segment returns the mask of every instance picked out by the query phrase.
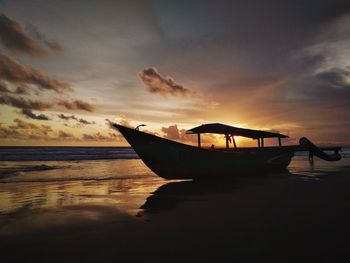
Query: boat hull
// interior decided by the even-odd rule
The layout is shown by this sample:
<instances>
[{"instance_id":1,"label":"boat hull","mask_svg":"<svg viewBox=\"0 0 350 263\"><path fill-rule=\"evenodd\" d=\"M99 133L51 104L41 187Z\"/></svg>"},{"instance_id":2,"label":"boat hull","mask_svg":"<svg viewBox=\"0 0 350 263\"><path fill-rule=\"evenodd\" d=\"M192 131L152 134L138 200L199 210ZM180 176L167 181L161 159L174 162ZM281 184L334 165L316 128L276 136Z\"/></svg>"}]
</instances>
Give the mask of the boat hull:
<instances>
[{"instance_id":1,"label":"boat hull","mask_svg":"<svg viewBox=\"0 0 350 263\"><path fill-rule=\"evenodd\" d=\"M226 150L216 150L196 147L176 142L133 129L128 128L120 125L115 125L142 160L151 170L159 176L168 179L198 179L224 177L230 177L241 174L271 171L276 170L284 169L288 166L295 151L288 146L282 147L248 148L242 148Z\"/></svg>"}]
</instances>

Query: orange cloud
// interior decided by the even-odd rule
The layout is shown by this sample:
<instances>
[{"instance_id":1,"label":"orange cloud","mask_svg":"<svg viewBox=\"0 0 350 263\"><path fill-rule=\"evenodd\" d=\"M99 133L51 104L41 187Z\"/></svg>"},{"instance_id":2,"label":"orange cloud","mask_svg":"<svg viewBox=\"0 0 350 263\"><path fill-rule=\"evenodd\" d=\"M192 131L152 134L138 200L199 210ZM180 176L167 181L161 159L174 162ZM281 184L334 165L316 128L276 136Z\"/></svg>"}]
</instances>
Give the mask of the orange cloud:
<instances>
[{"instance_id":1,"label":"orange cloud","mask_svg":"<svg viewBox=\"0 0 350 263\"><path fill-rule=\"evenodd\" d=\"M60 99L59 101L58 99L57 105L63 106L67 109L72 110L81 110L85 111L92 112L95 110L95 106L87 102L85 102L81 100L74 100L68 101Z\"/></svg>"},{"instance_id":2,"label":"orange cloud","mask_svg":"<svg viewBox=\"0 0 350 263\"><path fill-rule=\"evenodd\" d=\"M149 91L152 93L163 95L182 96L186 96L195 94L194 92L175 82L173 78L169 76L163 76L159 73L158 73L157 69L152 67L153 68L149 68L142 70L139 74L139 75L141 79Z\"/></svg>"},{"instance_id":3,"label":"orange cloud","mask_svg":"<svg viewBox=\"0 0 350 263\"><path fill-rule=\"evenodd\" d=\"M83 134L83 135L82 139L86 141L100 141L109 142L122 141L123 139L123 137L122 136L118 134L118 135L114 133L108 133L108 135L103 135L99 132L98 132L94 134Z\"/></svg>"},{"instance_id":4,"label":"orange cloud","mask_svg":"<svg viewBox=\"0 0 350 263\"><path fill-rule=\"evenodd\" d=\"M179 130L177 125L175 124L173 125L168 126L170 127L162 127L161 130L165 135L164 137L167 139L172 140L178 141L189 144L196 145L197 143L197 136L192 134L186 134L186 130L184 129ZM202 134L201 137L201 142L205 145L217 144L217 140L215 136L210 134Z\"/></svg>"}]
</instances>

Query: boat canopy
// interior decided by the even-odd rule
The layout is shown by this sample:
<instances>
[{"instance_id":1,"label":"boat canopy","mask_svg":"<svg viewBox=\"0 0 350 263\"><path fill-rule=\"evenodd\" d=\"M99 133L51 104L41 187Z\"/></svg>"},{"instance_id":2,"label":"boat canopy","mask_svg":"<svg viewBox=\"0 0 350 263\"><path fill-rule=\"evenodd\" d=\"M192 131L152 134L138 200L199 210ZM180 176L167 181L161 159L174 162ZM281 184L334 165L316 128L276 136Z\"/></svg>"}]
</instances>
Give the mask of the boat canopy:
<instances>
[{"instance_id":1,"label":"boat canopy","mask_svg":"<svg viewBox=\"0 0 350 263\"><path fill-rule=\"evenodd\" d=\"M204 124L200 126L191 129L186 132L188 134L195 134L208 133L223 134L227 135L240 136L254 139L269 138L288 138L288 136L278 133L271 132L258 130L247 129L243 128L239 128L232 126L227 125L218 123L213 123L209 124Z\"/></svg>"}]
</instances>

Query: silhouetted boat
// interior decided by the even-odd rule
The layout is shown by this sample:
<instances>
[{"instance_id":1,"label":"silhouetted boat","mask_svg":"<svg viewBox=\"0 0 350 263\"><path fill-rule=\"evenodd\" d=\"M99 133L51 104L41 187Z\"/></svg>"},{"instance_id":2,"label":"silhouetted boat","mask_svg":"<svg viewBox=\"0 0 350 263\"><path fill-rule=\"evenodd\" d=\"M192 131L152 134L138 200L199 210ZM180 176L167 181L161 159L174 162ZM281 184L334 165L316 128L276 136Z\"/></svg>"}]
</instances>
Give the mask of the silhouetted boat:
<instances>
[{"instance_id":1,"label":"silhouetted boat","mask_svg":"<svg viewBox=\"0 0 350 263\"><path fill-rule=\"evenodd\" d=\"M134 129L113 123L113 126L118 129L145 164L154 172L161 177L168 179L191 179L214 178L225 176L232 176L244 173L251 173L284 169L289 165L293 156L296 151L309 151L311 159L313 154L327 161L334 161L342 159L339 153L340 147L319 148L305 138L300 138L300 145L286 146L282 146L281 139L288 137L282 134L264 131L239 128L217 123L212 124L205 124L194 128L187 131L186 133L197 134L198 138L198 147L176 142L147 133ZM205 148L201 147L200 134L207 133L224 134L226 137L226 148ZM233 136L242 136L258 140L258 147L238 148ZM279 146L271 147L264 147L264 138L274 138L278 138ZM229 141L233 140L234 148L229 148ZM324 152L326 150L335 152L331 155Z\"/></svg>"}]
</instances>

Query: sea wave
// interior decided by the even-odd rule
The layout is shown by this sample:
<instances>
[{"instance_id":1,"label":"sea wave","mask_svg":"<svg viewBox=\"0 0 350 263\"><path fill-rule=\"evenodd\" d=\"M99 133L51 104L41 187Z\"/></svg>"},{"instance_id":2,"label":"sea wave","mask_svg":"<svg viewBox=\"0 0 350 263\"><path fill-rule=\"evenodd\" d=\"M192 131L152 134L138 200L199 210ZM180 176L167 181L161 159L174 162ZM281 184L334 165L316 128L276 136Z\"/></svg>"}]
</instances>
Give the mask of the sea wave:
<instances>
[{"instance_id":1,"label":"sea wave","mask_svg":"<svg viewBox=\"0 0 350 263\"><path fill-rule=\"evenodd\" d=\"M17 175L19 173L24 172L43 171L51 170L56 169L64 168L65 167L53 166L43 164L41 165L31 165L27 166L7 167L1 167L0 170L0 179L2 179Z\"/></svg>"},{"instance_id":2,"label":"sea wave","mask_svg":"<svg viewBox=\"0 0 350 263\"><path fill-rule=\"evenodd\" d=\"M139 159L138 155L135 152L131 147L0 147L0 161L61 161L84 160L93 160L116 159Z\"/></svg>"}]
</instances>

